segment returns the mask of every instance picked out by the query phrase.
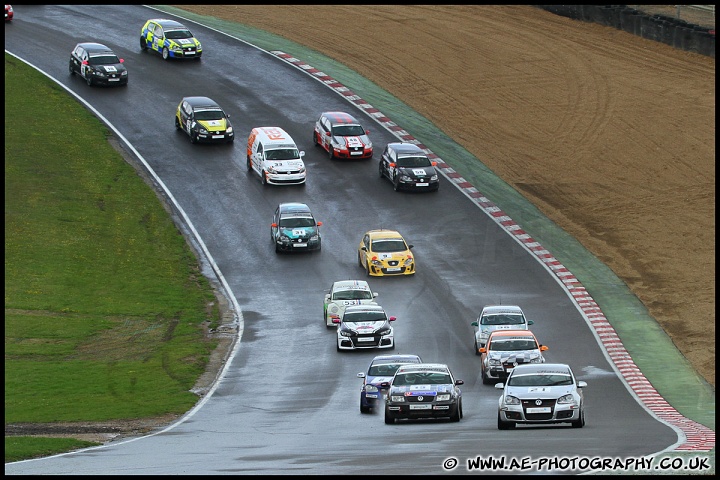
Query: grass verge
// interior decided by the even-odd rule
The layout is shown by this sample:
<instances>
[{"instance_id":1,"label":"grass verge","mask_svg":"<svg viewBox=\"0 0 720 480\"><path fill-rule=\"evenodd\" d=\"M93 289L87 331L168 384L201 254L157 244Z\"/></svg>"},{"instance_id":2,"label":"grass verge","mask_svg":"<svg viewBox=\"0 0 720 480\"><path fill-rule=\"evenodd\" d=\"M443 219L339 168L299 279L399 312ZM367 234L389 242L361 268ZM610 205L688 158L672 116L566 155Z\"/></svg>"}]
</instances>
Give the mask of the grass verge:
<instances>
[{"instance_id":1,"label":"grass verge","mask_svg":"<svg viewBox=\"0 0 720 480\"><path fill-rule=\"evenodd\" d=\"M145 418L187 412L199 399L190 391L205 367L217 341L205 338L203 324L213 326L220 322L212 287L201 273L196 257L152 189L108 142L110 130L58 85L14 57L5 54L5 424L28 423L83 422ZM5 437L5 462L87 447L89 442L64 438Z\"/></svg>"}]
</instances>

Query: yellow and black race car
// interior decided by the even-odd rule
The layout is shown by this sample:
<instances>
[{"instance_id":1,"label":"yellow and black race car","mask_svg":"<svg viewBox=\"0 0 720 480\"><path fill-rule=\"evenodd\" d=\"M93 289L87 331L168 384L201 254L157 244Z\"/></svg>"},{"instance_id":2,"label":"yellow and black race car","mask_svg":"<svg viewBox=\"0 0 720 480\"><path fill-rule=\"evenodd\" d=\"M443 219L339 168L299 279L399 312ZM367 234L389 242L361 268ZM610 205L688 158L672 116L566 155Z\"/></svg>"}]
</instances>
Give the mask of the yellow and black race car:
<instances>
[{"instance_id":1,"label":"yellow and black race car","mask_svg":"<svg viewBox=\"0 0 720 480\"><path fill-rule=\"evenodd\" d=\"M202 54L202 48L201 44L193 35L189 29L177 21L165 19L150 19L144 25L141 31L140 38L140 46L143 51L149 49L162 54L163 59L168 60L171 58L191 58L200 59Z\"/></svg>"},{"instance_id":2,"label":"yellow and black race car","mask_svg":"<svg viewBox=\"0 0 720 480\"><path fill-rule=\"evenodd\" d=\"M234 141L234 131L229 119L229 115L214 101L206 96L183 97L176 110L175 123L176 129L181 130L189 135L191 143L206 142L221 142L230 143Z\"/></svg>"}]
</instances>

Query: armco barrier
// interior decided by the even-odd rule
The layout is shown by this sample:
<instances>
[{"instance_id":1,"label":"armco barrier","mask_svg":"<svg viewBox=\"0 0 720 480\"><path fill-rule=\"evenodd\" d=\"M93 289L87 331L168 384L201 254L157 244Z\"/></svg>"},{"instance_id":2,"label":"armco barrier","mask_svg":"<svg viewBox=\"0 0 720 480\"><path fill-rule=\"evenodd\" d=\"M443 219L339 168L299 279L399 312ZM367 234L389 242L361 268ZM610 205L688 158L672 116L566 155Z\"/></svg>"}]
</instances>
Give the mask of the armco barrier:
<instances>
[{"instance_id":1,"label":"armco barrier","mask_svg":"<svg viewBox=\"0 0 720 480\"><path fill-rule=\"evenodd\" d=\"M647 39L667 44L676 48L697 53L715 58L715 31L705 27L690 24L685 21L663 15L650 15L624 5L537 5L537 7L558 15L577 20L601 24L643 37Z\"/></svg>"}]
</instances>

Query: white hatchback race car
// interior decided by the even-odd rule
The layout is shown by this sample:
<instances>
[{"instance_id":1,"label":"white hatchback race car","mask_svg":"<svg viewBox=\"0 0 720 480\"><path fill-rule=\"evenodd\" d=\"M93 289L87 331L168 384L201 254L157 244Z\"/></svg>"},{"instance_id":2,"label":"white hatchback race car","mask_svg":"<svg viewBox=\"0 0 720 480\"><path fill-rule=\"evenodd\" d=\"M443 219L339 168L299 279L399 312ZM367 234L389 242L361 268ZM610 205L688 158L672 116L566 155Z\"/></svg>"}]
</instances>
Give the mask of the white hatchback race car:
<instances>
[{"instance_id":1,"label":"white hatchback race car","mask_svg":"<svg viewBox=\"0 0 720 480\"><path fill-rule=\"evenodd\" d=\"M347 306L356 305L376 304L375 299L379 294L372 291L366 281L360 280L341 280L333 283L328 293L325 294L324 301L324 318L327 327L337 326Z\"/></svg>"}]
</instances>

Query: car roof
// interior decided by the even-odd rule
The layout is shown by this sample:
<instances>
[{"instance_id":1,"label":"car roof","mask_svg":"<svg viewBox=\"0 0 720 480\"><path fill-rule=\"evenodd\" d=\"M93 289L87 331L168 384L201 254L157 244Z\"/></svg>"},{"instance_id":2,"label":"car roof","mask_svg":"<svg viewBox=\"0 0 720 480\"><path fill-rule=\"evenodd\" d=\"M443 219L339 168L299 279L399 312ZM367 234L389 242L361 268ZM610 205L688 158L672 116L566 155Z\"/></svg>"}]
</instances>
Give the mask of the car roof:
<instances>
[{"instance_id":1,"label":"car roof","mask_svg":"<svg viewBox=\"0 0 720 480\"><path fill-rule=\"evenodd\" d=\"M188 27L186 27L181 23L174 20L168 19L152 19L148 21L151 21L157 23L163 27L164 28L181 28L185 29Z\"/></svg>"},{"instance_id":2,"label":"car roof","mask_svg":"<svg viewBox=\"0 0 720 480\"><path fill-rule=\"evenodd\" d=\"M370 290L369 284L363 280L343 280L339 281L335 281L333 284L333 291L344 290Z\"/></svg>"},{"instance_id":3,"label":"car roof","mask_svg":"<svg viewBox=\"0 0 720 480\"><path fill-rule=\"evenodd\" d=\"M220 108L218 104L213 100L208 97L200 96L192 96L188 97L184 97L182 101L185 101L194 108L197 107L213 107Z\"/></svg>"},{"instance_id":4,"label":"car roof","mask_svg":"<svg viewBox=\"0 0 720 480\"><path fill-rule=\"evenodd\" d=\"M491 313L495 314L496 313L523 313L522 309L518 306L512 305L489 305L484 307L482 313L484 314Z\"/></svg>"},{"instance_id":5,"label":"car roof","mask_svg":"<svg viewBox=\"0 0 720 480\"><path fill-rule=\"evenodd\" d=\"M403 363L407 362L418 363L422 363L421 359L418 355L404 354L399 354L395 355L382 355L374 357L372 361L371 360L371 365L386 364Z\"/></svg>"},{"instance_id":6,"label":"car roof","mask_svg":"<svg viewBox=\"0 0 720 480\"><path fill-rule=\"evenodd\" d=\"M391 239L399 238L403 238L401 234L397 231L393 230L379 229L371 230L365 233L370 236L373 240L385 238Z\"/></svg>"},{"instance_id":7,"label":"car roof","mask_svg":"<svg viewBox=\"0 0 720 480\"><path fill-rule=\"evenodd\" d=\"M345 308L345 314L356 312L385 312L383 308L378 305L367 304L363 305L350 305Z\"/></svg>"},{"instance_id":8,"label":"car roof","mask_svg":"<svg viewBox=\"0 0 720 480\"><path fill-rule=\"evenodd\" d=\"M495 330L490 333L490 337L494 338L499 337L520 337L518 336L535 338L534 334L529 330Z\"/></svg>"},{"instance_id":9,"label":"car roof","mask_svg":"<svg viewBox=\"0 0 720 480\"><path fill-rule=\"evenodd\" d=\"M544 363L540 364L525 364L517 365L513 370L513 374L529 374L536 373L559 374L564 374L572 372L569 366L570 365L557 363Z\"/></svg>"},{"instance_id":10,"label":"car roof","mask_svg":"<svg viewBox=\"0 0 720 480\"><path fill-rule=\"evenodd\" d=\"M450 373L450 369L446 364L434 363L421 363L415 364L404 365L398 368L397 373L422 372L429 372L427 371Z\"/></svg>"},{"instance_id":11,"label":"car roof","mask_svg":"<svg viewBox=\"0 0 720 480\"><path fill-rule=\"evenodd\" d=\"M329 119L332 125L343 124L359 124L356 118L349 114L345 112L335 111L325 112L322 115Z\"/></svg>"},{"instance_id":12,"label":"car roof","mask_svg":"<svg viewBox=\"0 0 720 480\"><path fill-rule=\"evenodd\" d=\"M388 147L393 149L398 155L410 155L408 154L417 155L426 155L422 149L416 145L411 143L396 142L394 143L389 143Z\"/></svg>"},{"instance_id":13,"label":"car roof","mask_svg":"<svg viewBox=\"0 0 720 480\"><path fill-rule=\"evenodd\" d=\"M297 202L287 202L279 204L280 214L291 215L296 215L301 214L306 216L311 214L311 210L306 204Z\"/></svg>"},{"instance_id":14,"label":"car roof","mask_svg":"<svg viewBox=\"0 0 720 480\"><path fill-rule=\"evenodd\" d=\"M80 46L85 49L89 53L98 53L98 52L114 54L114 52L110 48L103 44L92 42L84 42L79 44L75 47Z\"/></svg>"}]
</instances>

